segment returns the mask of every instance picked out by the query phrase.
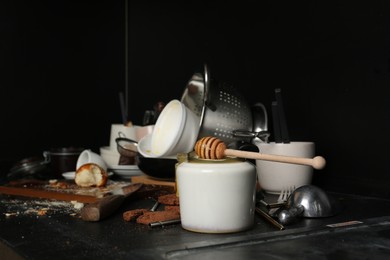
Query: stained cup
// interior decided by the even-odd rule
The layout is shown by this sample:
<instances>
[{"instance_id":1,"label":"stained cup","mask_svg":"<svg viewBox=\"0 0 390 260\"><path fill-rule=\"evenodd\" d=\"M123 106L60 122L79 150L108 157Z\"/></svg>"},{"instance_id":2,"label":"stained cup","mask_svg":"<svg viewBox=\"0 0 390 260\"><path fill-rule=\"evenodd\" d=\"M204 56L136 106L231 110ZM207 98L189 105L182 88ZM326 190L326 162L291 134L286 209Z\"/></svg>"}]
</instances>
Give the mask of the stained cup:
<instances>
[{"instance_id":1,"label":"stained cup","mask_svg":"<svg viewBox=\"0 0 390 260\"><path fill-rule=\"evenodd\" d=\"M286 163L260 160L256 160L256 164L258 180L261 187L265 192L273 194L279 194L283 188L284 189L291 187L297 188L301 186L310 184L312 180L313 170L312 166L301 165ZM279 143L271 142L269 143L261 142L255 144L259 147L259 153L308 158L313 158L315 155L315 142L301 142Z\"/></svg>"}]
</instances>

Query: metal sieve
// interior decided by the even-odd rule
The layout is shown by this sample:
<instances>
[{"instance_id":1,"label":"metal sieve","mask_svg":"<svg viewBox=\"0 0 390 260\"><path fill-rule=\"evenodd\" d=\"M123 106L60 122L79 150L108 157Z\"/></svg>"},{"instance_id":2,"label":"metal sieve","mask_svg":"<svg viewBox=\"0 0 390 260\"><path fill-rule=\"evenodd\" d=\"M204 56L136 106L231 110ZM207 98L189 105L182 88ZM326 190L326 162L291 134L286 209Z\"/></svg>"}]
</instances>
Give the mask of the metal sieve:
<instances>
[{"instance_id":1,"label":"metal sieve","mask_svg":"<svg viewBox=\"0 0 390 260\"><path fill-rule=\"evenodd\" d=\"M195 73L188 82L180 101L201 118L200 123L200 128L198 138L209 136L213 136L219 138L227 144L238 141L246 138L236 136L232 133L237 130L248 131L253 131L253 123L251 109L242 95L231 85L223 82L219 82L211 78L208 67L205 63L203 73Z\"/></svg>"}]
</instances>

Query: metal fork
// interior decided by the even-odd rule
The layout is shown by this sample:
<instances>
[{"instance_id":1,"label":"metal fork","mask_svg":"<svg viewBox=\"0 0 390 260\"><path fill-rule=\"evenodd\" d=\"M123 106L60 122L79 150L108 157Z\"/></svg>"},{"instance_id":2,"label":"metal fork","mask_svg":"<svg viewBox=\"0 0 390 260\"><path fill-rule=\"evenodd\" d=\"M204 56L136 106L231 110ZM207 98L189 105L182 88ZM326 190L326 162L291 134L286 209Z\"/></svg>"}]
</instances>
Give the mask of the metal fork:
<instances>
[{"instance_id":1,"label":"metal fork","mask_svg":"<svg viewBox=\"0 0 390 260\"><path fill-rule=\"evenodd\" d=\"M295 186L290 186L288 187L283 189L280 194L278 198L277 203L284 203L286 202L288 198L295 189Z\"/></svg>"},{"instance_id":2,"label":"metal fork","mask_svg":"<svg viewBox=\"0 0 390 260\"><path fill-rule=\"evenodd\" d=\"M268 206L270 209L270 214L274 213L276 210L276 208L279 208L285 205L289 197L295 189L295 186L288 186L290 187L283 188L282 191L281 191L276 203L269 203Z\"/></svg>"}]
</instances>

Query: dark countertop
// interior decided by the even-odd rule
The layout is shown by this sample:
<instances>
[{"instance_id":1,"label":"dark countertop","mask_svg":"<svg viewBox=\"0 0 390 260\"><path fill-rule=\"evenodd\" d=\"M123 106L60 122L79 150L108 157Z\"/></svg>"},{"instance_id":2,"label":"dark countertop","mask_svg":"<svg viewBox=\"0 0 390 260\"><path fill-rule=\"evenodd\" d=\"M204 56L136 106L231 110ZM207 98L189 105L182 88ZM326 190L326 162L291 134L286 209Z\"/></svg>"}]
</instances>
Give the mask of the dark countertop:
<instances>
[{"instance_id":1,"label":"dark countertop","mask_svg":"<svg viewBox=\"0 0 390 260\"><path fill-rule=\"evenodd\" d=\"M127 201L113 216L99 222L84 222L80 218L59 212L55 212L49 215L39 216L35 214L22 214L15 216L5 216L9 210L6 203L0 203L0 259L24 258L29 259L60 259L67 258L90 259L96 257L103 259L197 259L268 259L333 259L337 257L345 259L384 259L390 257L390 200L337 193L330 193L342 201L344 208L342 212L336 216L327 218L309 219L305 218L294 224L287 226L285 230L278 230L257 214L253 229L241 232L226 234L205 234L186 231L178 224L152 228L144 225L123 221L122 214L125 210L143 207L150 207L155 203L149 199ZM338 227L328 227L327 224L344 223L350 221L359 221L360 223ZM4 201L12 198L2 195L0 199Z\"/></svg>"}]
</instances>

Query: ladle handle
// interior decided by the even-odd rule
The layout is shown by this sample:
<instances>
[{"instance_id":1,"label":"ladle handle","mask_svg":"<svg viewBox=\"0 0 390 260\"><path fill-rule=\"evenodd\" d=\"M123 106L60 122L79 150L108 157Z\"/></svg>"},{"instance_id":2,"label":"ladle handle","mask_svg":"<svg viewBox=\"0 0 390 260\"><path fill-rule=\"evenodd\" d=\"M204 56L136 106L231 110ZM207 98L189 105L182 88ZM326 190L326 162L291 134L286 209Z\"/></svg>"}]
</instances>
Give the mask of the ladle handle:
<instances>
[{"instance_id":1,"label":"ladle handle","mask_svg":"<svg viewBox=\"0 0 390 260\"><path fill-rule=\"evenodd\" d=\"M278 162L296 164L312 166L315 169L321 169L325 167L326 163L325 159L321 156L317 156L313 158L307 158L288 156L277 155L267 154L252 152L237 150L230 149L226 149L224 152L225 156L232 156L242 158L271 161Z\"/></svg>"}]
</instances>

